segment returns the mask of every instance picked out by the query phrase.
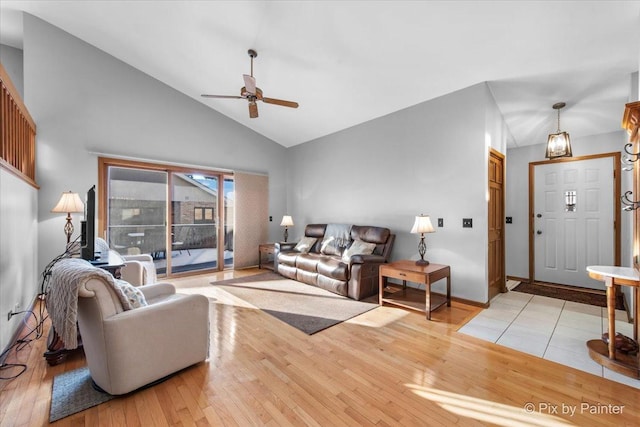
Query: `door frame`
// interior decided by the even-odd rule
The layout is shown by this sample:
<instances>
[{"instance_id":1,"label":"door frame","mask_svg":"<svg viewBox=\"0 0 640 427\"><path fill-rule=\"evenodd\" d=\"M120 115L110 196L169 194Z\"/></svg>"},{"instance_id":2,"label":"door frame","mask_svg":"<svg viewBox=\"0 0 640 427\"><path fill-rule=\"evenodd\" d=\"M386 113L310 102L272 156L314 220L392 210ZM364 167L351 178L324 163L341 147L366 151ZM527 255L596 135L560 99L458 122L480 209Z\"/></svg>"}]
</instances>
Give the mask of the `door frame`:
<instances>
[{"instance_id":1,"label":"door frame","mask_svg":"<svg viewBox=\"0 0 640 427\"><path fill-rule=\"evenodd\" d=\"M612 202L614 207L614 262L615 266L620 266L621 260L621 205L620 201L621 193L621 152L606 153L573 157L569 158L565 157L552 160L538 161L529 163L529 277L528 279L530 284L534 284L535 274L535 241L534 230L535 208L534 204L535 196L535 166L557 163L572 162L602 158L611 157L613 162L614 178L614 185Z\"/></svg>"},{"instance_id":2,"label":"door frame","mask_svg":"<svg viewBox=\"0 0 640 427\"><path fill-rule=\"evenodd\" d=\"M218 218L216 226L217 264L215 268L206 268L184 272L172 272L171 257L167 257L167 271L163 277L169 278L193 275L209 272L216 272L225 270L224 257L225 237L223 232L226 212L224 206L224 179L228 177L235 177L234 171L208 169L196 166L192 167L183 165L157 162L151 162L133 159L98 156L98 185L97 212L98 236L106 239L106 232L108 224L108 192L107 188L109 180L108 173L109 167L120 167L163 172L167 173L167 195L165 217L165 248L170 253L172 247L171 232L173 213L173 192L172 173L197 173L218 176Z\"/></svg>"}]
</instances>

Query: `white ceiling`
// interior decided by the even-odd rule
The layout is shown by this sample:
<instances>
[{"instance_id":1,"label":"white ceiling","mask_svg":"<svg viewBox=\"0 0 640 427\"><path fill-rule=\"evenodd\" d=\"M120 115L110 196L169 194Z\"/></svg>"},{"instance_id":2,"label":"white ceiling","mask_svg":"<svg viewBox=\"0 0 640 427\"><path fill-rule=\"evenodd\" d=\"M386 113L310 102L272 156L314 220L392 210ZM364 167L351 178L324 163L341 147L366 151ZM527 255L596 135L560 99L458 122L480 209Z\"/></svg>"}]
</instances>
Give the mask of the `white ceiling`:
<instances>
[{"instance_id":1,"label":"white ceiling","mask_svg":"<svg viewBox=\"0 0 640 427\"><path fill-rule=\"evenodd\" d=\"M514 139L509 147L546 142L546 134L556 129L556 112L550 107L559 100L568 103L561 116L562 129L577 137L620 130L620 119L630 91L630 73L637 71L640 60L640 1L269 1L0 1L0 43L22 48L21 11L26 11L78 37L261 134L288 148L487 80ZM201 93L237 94L243 85L242 74L249 74L248 48L258 50L253 73L265 96L300 102L298 110L259 103L260 118L250 120L245 100L201 98Z\"/></svg>"}]
</instances>

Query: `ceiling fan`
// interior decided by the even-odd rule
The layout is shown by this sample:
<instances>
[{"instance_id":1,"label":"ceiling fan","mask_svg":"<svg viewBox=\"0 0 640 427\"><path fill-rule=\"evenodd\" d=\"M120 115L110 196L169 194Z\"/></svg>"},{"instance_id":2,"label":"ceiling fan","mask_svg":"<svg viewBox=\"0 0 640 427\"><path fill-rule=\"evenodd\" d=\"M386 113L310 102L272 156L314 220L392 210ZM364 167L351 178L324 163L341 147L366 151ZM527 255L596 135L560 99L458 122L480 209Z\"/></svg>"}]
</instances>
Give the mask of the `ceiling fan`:
<instances>
[{"instance_id":1,"label":"ceiling fan","mask_svg":"<svg viewBox=\"0 0 640 427\"><path fill-rule=\"evenodd\" d=\"M256 81L253 75L253 59L257 56L257 52L249 48L248 53L251 59L251 74L249 75L244 74L243 77L245 86L240 89L240 96L230 95L220 95L202 94L201 97L212 98L248 99L249 105L249 114L250 118L257 118L258 114L257 101L293 108L296 108L300 105L296 102L264 97L261 89L256 86Z\"/></svg>"}]
</instances>

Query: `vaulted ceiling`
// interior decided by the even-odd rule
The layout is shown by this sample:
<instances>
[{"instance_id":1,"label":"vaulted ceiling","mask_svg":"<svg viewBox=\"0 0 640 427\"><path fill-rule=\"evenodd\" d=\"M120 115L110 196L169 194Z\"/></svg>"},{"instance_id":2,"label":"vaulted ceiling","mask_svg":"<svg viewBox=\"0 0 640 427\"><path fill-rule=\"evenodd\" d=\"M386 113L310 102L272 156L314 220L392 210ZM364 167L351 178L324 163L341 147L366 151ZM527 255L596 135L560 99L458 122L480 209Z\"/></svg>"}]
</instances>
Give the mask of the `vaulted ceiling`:
<instances>
[{"instance_id":1,"label":"vaulted ceiling","mask_svg":"<svg viewBox=\"0 0 640 427\"><path fill-rule=\"evenodd\" d=\"M287 147L303 143L481 82L487 81L513 138L510 147L544 143L549 132L556 129L556 112L550 107L559 100L568 103L562 114L562 128L576 137L620 130L621 115L630 92L630 74L638 70L640 59L640 1L189 1L0 1L0 43L22 48L21 11L30 13L78 37L232 119ZM250 61L246 51L251 48L259 51L254 63L254 76L265 97L297 101L301 107L295 109L259 103L259 118L250 120L246 100L201 98L202 93L237 95L243 85L242 74L250 74Z\"/></svg>"}]
</instances>

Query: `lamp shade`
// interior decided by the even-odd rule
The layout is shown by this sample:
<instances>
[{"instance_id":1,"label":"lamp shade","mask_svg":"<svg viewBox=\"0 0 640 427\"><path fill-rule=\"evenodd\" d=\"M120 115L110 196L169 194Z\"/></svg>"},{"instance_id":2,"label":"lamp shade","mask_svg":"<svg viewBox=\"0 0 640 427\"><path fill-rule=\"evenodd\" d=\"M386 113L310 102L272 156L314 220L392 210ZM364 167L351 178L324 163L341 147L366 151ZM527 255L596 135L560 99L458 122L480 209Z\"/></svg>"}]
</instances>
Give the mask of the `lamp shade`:
<instances>
[{"instance_id":1,"label":"lamp shade","mask_svg":"<svg viewBox=\"0 0 640 427\"><path fill-rule=\"evenodd\" d=\"M411 233L431 233L435 231L428 215L421 215L415 217L415 221L411 230Z\"/></svg>"},{"instance_id":2,"label":"lamp shade","mask_svg":"<svg viewBox=\"0 0 640 427\"><path fill-rule=\"evenodd\" d=\"M84 212L84 205L79 196L78 193L74 193L70 191L68 192L63 192L61 197L57 204L50 212L57 213L75 213Z\"/></svg>"},{"instance_id":3,"label":"lamp shade","mask_svg":"<svg viewBox=\"0 0 640 427\"><path fill-rule=\"evenodd\" d=\"M554 134L550 134L548 137L547 148L545 157L551 159L559 157L572 157L572 152L569 133L565 132L559 132Z\"/></svg>"},{"instance_id":4,"label":"lamp shade","mask_svg":"<svg viewBox=\"0 0 640 427\"><path fill-rule=\"evenodd\" d=\"M551 107L557 111L557 132L548 135L547 147L545 157L549 159L552 159L560 157L572 157L572 152L569 134L560 130L560 110L566 106L566 103L562 102L558 102Z\"/></svg>"},{"instance_id":5,"label":"lamp shade","mask_svg":"<svg viewBox=\"0 0 640 427\"><path fill-rule=\"evenodd\" d=\"M280 225L283 226L294 226L294 224L291 216L287 215L284 215L283 217Z\"/></svg>"}]
</instances>

